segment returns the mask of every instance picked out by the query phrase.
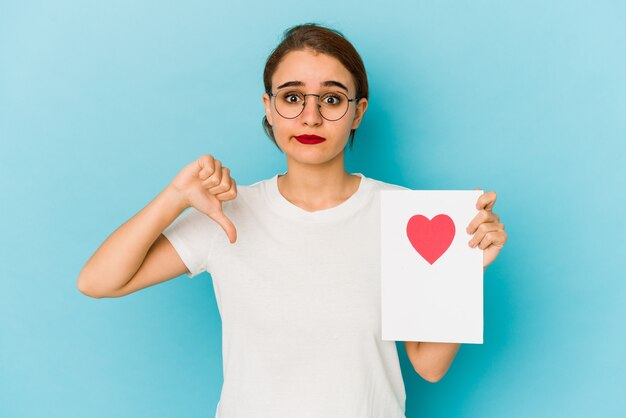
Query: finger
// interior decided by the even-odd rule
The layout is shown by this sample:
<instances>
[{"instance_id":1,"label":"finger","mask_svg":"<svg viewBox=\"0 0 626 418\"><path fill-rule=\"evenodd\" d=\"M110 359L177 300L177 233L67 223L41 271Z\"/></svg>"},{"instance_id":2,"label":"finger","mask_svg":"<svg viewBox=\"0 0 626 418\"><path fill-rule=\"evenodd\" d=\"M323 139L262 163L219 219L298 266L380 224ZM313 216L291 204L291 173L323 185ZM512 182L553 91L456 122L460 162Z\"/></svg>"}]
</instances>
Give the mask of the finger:
<instances>
[{"instance_id":1,"label":"finger","mask_svg":"<svg viewBox=\"0 0 626 418\"><path fill-rule=\"evenodd\" d=\"M484 250L485 249L492 245L498 247L502 247L506 241L507 235L505 231L492 231L486 233L482 240L479 243L477 247Z\"/></svg>"},{"instance_id":2,"label":"finger","mask_svg":"<svg viewBox=\"0 0 626 418\"><path fill-rule=\"evenodd\" d=\"M497 215L492 212L482 209L472 220L466 228L467 234L473 234L481 223L488 222L497 222L499 219L498 215Z\"/></svg>"},{"instance_id":3,"label":"finger","mask_svg":"<svg viewBox=\"0 0 626 418\"><path fill-rule=\"evenodd\" d=\"M215 161L214 157L209 154L206 154L197 159L197 165L199 170L198 174L201 180L205 180L214 173L215 169L214 168L214 161Z\"/></svg>"},{"instance_id":4,"label":"finger","mask_svg":"<svg viewBox=\"0 0 626 418\"><path fill-rule=\"evenodd\" d=\"M478 206L479 201L480 197L479 196L479 200L478 198L477 201L476 206ZM473 190L482 190L482 189L478 187ZM483 193L484 195L484 192Z\"/></svg>"},{"instance_id":5,"label":"finger","mask_svg":"<svg viewBox=\"0 0 626 418\"><path fill-rule=\"evenodd\" d=\"M493 191L489 191L487 192L482 194L478 199L476 205L476 209L480 210L483 209L490 211L493 207L496 201L496 193Z\"/></svg>"},{"instance_id":6,"label":"finger","mask_svg":"<svg viewBox=\"0 0 626 418\"><path fill-rule=\"evenodd\" d=\"M215 196L218 200L225 201L235 199L237 195L237 188L236 184L235 179L231 178L231 187L229 190L222 193L216 194Z\"/></svg>"},{"instance_id":7,"label":"finger","mask_svg":"<svg viewBox=\"0 0 626 418\"><path fill-rule=\"evenodd\" d=\"M222 175L222 162L216 159L214 162L214 170L210 176L206 179L201 182L202 186L208 189L216 186L220 184Z\"/></svg>"},{"instance_id":8,"label":"finger","mask_svg":"<svg viewBox=\"0 0 626 418\"><path fill-rule=\"evenodd\" d=\"M496 222L490 222L488 223L483 223L479 225L476 232L472 238L468 243L469 246L473 248L481 242L488 232L495 232L503 230L503 224Z\"/></svg>"},{"instance_id":9,"label":"finger","mask_svg":"<svg viewBox=\"0 0 626 418\"><path fill-rule=\"evenodd\" d=\"M209 193L216 195L227 191L231 188L231 184L230 169L226 167L221 168L222 172L221 179L219 184L215 186L208 189Z\"/></svg>"},{"instance_id":10,"label":"finger","mask_svg":"<svg viewBox=\"0 0 626 418\"><path fill-rule=\"evenodd\" d=\"M231 244L235 242L237 238L237 232L235 227L231 220L225 215L221 207L221 202L220 204L220 208L211 214L211 218L215 220L222 228L225 232Z\"/></svg>"},{"instance_id":11,"label":"finger","mask_svg":"<svg viewBox=\"0 0 626 418\"><path fill-rule=\"evenodd\" d=\"M227 216L220 210L216 215L214 219L221 226L229 240L231 244L234 244L237 239L237 229L235 229L235 226Z\"/></svg>"}]
</instances>

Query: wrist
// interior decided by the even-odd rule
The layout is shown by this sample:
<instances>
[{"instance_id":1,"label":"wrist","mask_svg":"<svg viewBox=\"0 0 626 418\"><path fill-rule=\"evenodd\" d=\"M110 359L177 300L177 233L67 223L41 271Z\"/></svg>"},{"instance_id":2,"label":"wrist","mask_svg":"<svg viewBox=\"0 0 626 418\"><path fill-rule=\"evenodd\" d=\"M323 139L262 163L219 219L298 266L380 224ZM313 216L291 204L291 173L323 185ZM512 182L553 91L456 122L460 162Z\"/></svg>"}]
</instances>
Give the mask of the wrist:
<instances>
[{"instance_id":1,"label":"wrist","mask_svg":"<svg viewBox=\"0 0 626 418\"><path fill-rule=\"evenodd\" d=\"M180 190L175 187L170 183L162 192L164 198L171 206L175 207L178 212L183 212L187 207L191 206L186 197Z\"/></svg>"}]
</instances>

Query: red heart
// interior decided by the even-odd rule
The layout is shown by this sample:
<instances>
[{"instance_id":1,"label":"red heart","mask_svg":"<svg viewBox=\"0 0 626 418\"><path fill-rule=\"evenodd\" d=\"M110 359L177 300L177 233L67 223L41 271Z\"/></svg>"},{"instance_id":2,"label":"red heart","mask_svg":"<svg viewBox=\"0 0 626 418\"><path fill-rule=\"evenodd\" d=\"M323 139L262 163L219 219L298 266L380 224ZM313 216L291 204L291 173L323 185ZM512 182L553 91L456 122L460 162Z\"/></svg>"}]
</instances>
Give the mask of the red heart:
<instances>
[{"instance_id":1,"label":"red heart","mask_svg":"<svg viewBox=\"0 0 626 418\"><path fill-rule=\"evenodd\" d=\"M453 221L448 215L440 214L430 220L422 215L415 215L410 218L407 224L406 232L410 242L417 252L427 261L432 264L445 253L450 246L455 235L455 226Z\"/></svg>"}]
</instances>

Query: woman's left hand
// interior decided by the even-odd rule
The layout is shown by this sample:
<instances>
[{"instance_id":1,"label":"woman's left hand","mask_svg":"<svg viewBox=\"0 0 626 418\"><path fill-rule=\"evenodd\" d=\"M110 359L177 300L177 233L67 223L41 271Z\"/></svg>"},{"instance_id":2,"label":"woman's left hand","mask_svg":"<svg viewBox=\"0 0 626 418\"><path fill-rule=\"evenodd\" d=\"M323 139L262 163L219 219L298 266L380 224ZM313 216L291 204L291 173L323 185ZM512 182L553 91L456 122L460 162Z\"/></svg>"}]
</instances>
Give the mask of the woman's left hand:
<instances>
[{"instance_id":1,"label":"woman's left hand","mask_svg":"<svg viewBox=\"0 0 626 418\"><path fill-rule=\"evenodd\" d=\"M483 250L483 266L486 267L494 260L504 245L507 239L507 234L504 230L504 224L499 221L499 216L492 211L494 205L496 200L496 193L493 191L488 191L480 196L477 201L476 208L480 211L473 219L468 226L466 230L469 234L474 234L473 238L469 241L469 246L473 248L477 246Z\"/></svg>"}]
</instances>

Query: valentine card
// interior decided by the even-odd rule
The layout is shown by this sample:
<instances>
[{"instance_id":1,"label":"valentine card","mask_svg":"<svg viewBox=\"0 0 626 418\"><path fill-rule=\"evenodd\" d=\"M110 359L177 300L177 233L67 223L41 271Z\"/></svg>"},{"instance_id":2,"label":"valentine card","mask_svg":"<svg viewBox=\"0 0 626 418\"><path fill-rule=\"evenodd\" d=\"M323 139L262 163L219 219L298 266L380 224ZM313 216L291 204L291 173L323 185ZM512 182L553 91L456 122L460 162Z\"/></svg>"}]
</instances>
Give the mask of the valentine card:
<instances>
[{"instance_id":1,"label":"valentine card","mask_svg":"<svg viewBox=\"0 0 626 418\"><path fill-rule=\"evenodd\" d=\"M483 344L483 250L477 247L471 248L468 243L472 237L465 229L477 214L476 203L483 191L413 190L381 190L380 194L381 210L381 292L382 340L472 343Z\"/></svg>"}]
</instances>

